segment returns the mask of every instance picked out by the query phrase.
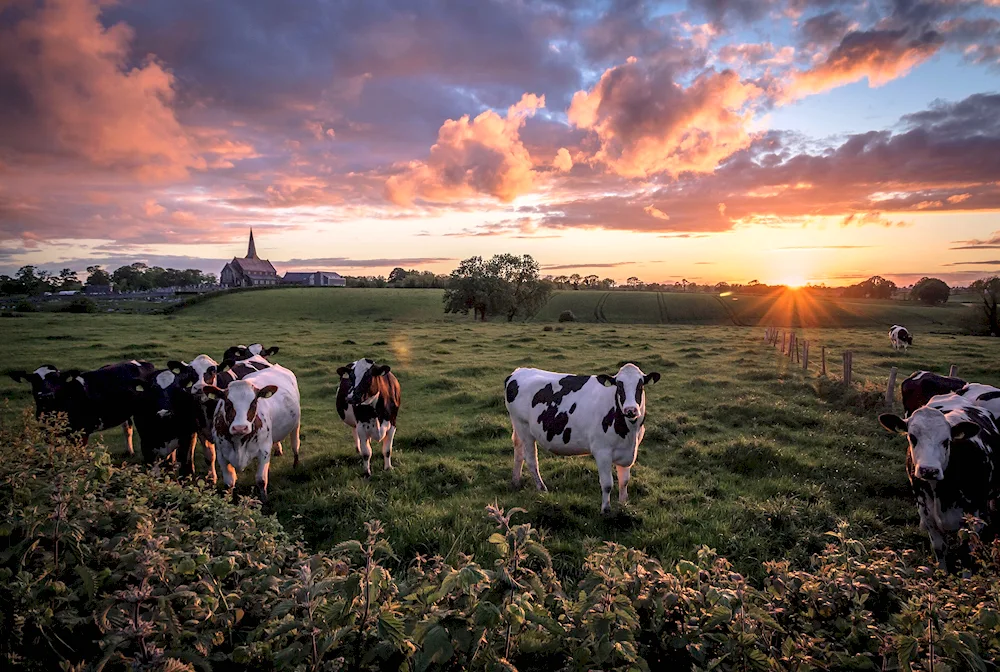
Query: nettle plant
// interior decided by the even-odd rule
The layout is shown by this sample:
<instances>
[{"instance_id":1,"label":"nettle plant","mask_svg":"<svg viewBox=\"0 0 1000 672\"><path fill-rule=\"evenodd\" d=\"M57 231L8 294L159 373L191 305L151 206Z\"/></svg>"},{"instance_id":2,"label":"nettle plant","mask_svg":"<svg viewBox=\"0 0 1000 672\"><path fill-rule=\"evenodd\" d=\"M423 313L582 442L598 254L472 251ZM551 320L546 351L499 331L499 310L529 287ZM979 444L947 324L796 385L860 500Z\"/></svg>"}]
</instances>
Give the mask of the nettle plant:
<instances>
[{"instance_id":1,"label":"nettle plant","mask_svg":"<svg viewBox=\"0 0 1000 672\"><path fill-rule=\"evenodd\" d=\"M980 568L970 576L946 576L927 567L917 552L870 548L844 525L829 534L830 544L804 568L782 561L766 563L766 580L754 586L708 547L669 568L640 551L605 542L588 553L580 581L564 586L555 572L540 530L514 519L525 512L488 505L485 513L495 526L489 558L396 557L378 520L367 523L362 540L342 542L327 553L310 553L250 498L233 505L202 483L180 483L170 474L117 465L101 446L82 447L57 420L39 427L30 416L16 427L0 427L0 662L4 669L61 670L518 670L994 670L1000 655L1000 545L984 543L970 528L965 535Z\"/></svg>"}]
</instances>

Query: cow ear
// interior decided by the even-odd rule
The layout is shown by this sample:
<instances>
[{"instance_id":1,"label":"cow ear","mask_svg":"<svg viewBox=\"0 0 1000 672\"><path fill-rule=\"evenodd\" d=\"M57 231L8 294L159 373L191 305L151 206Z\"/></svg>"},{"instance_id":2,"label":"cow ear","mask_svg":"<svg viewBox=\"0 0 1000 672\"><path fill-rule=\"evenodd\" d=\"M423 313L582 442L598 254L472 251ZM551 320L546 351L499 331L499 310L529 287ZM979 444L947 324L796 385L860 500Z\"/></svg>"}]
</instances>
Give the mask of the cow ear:
<instances>
[{"instance_id":1,"label":"cow ear","mask_svg":"<svg viewBox=\"0 0 1000 672\"><path fill-rule=\"evenodd\" d=\"M907 433L907 426L905 421L895 414L887 413L879 415L879 423L887 430L894 433L905 434Z\"/></svg>"},{"instance_id":2,"label":"cow ear","mask_svg":"<svg viewBox=\"0 0 1000 672\"><path fill-rule=\"evenodd\" d=\"M225 391L213 385L205 385L202 389L203 393L210 399L215 400L221 400L225 395Z\"/></svg>"},{"instance_id":3,"label":"cow ear","mask_svg":"<svg viewBox=\"0 0 1000 672\"><path fill-rule=\"evenodd\" d=\"M29 382L29 374L24 371L12 371L7 375L16 382Z\"/></svg>"},{"instance_id":4,"label":"cow ear","mask_svg":"<svg viewBox=\"0 0 1000 672\"><path fill-rule=\"evenodd\" d=\"M224 359L219 365L217 369L217 373L221 374L235 365L235 361L230 359Z\"/></svg>"},{"instance_id":5,"label":"cow ear","mask_svg":"<svg viewBox=\"0 0 1000 672\"><path fill-rule=\"evenodd\" d=\"M661 376L658 372L653 372L644 376L644 380L645 384L654 384L660 380Z\"/></svg>"},{"instance_id":6,"label":"cow ear","mask_svg":"<svg viewBox=\"0 0 1000 672\"><path fill-rule=\"evenodd\" d=\"M613 376L605 374L600 374L596 376L598 382L607 387L615 384L616 382Z\"/></svg>"},{"instance_id":7,"label":"cow ear","mask_svg":"<svg viewBox=\"0 0 1000 672\"><path fill-rule=\"evenodd\" d=\"M266 356L273 356L279 352L279 346L273 346L264 350L263 354Z\"/></svg>"},{"instance_id":8,"label":"cow ear","mask_svg":"<svg viewBox=\"0 0 1000 672\"><path fill-rule=\"evenodd\" d=\"M128 383L132 390L138 393L143 393L145 390L145 386L141 380L133 380Z\"/></svg>"},{"instance_id":9,"label":"cow ear","mask_svg":"<svg viewBox=\"0 0 1000 672\"><path fill-rule=\"evenodd\" d=\"M967 421L963 421L951 427L952 440L957 441L973 438L979 434L980 430L980 426L973 422Z\"/></svg>"},{"instance_id":10,"label":"cow ear","mask_svg":"<svg viewBox=\"0 0 1000 672\"><path fill-rule=\"evenodd\" d=\"M68 383L72 381L76 378L81 376L81 372L78 370L72 369L74 370L65 371L61 373L62 381Z\"/></svg>"},{"instance_id":11,"label":"cow ear","mask_svg":"<svg viewBox=\"0 0 1000 672\"><path fill-rule=\"evenodd\" d=\"M348 373L349 369L349 367L345 366L341 366L336 371L338 375L342 377Z\"/></svg>"},{"instance_id":12,"label":"cow ear","mask_svg":"<svg viewBox=\"0 0 1000 672\"><path fill-rule=\"evenodd\" d=\"M257 398L269 398L275 394L278 390L278 387L275 385L269 385L257 391Z\"/></svg>"},{"instance_id":13,"label":"cow ear","mask_svg":"<svg viewBox=\"0 0 1000 672\"><path fill-rule=\"evenodd\" d=\"M381 365L383 366L378 366L374 368L374 375L379 376L389 373L391 369L389 365Z\"/></svg>"},{"instance_id":14,"label":"cow ear","mask_svg":"<svg viewBox=\"0 0 1000 672\"><path fill-rule=\"evenodd\" d=\"M183 362L176 360L171 360L167 362L167 367L170 371L176 375L180 375L186 366Z\"/></svg>"}]
</instances>

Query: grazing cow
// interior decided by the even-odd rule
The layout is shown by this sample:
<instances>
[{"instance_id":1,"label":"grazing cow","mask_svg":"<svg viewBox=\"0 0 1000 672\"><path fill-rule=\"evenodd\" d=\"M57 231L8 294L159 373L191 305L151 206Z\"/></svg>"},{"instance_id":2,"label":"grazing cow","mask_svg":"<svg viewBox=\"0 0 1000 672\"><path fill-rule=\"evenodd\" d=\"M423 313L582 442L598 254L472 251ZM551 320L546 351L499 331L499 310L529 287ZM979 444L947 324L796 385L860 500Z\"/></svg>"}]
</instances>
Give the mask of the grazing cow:
<instances>
[{"instance_id":1,"label":"grazing cow","mask_svg":"<svg viewBox=\"0 0 1000 672\"><path fill-rule=\"evenodd\" d=\"M911 333L904 327L897 325L893 325L889 331L890 342L896 351L901 347L903 347L904 351L913 344L913 338Z\"/></svg>"},{"instance_id":2,"label":"grazing cow","mask_svg":"<svg viewBox=\"0 0 1000 672\"><path fill-rule=\"evenodd\" d=\"M610 494L613 482L612 465L617 468L620 504L627 504L627 486L643 435L646 410L644 387L660 380L660 373L644 374L635 364L627 363L614 375L573 375L519 367L505 380L505 401L513 428L514 460L512 485L516 488L520 485L522 467L525 461L538 491L547 490L539 472L537 457L537 443L557 455L593 455L597 463L602 494L601 512L610 512Z\"/></svg>"},{"instance_id":3,"label":"grazing cow","mask_svg":"<svg viewBox=\"0 0 1000 672\"><path fill-rule=\"evenodd\" d=\"M16 371L9 373L14 381L31 383L36 409L36 419L46 414L62 412L67 414L70 432L83 432L84 445L89 439L89 434L120 424L124 432L128 454L133 456L133 417L135 409L136 395L131 385L132 380L150 380L156 368L149 362L133 360L104 366L94 371L84 372L73 370L60 372L54 365L43 365L31 373Z\"/></svg>"},{"instance_id":4,"label":"grazing cow","mask_svg":"<svg viewBox=\"0 0 1000 672\"><path fill-rule=\"evenodd\" d=\"M296 468L299 463L301 409L299 391L295 375L283 367L275 365L269 368L249 374L246 378L232 382L225 390L215 386L204 387L205 394L218 401L213 418L213 437L224 483L235 495L235 484L238 476L255 456L259 460L256 481L261 500L266 503L269 466L272 444L286 437L290 437Z\"/></svg>"},{"instance_id":5,"label":"grazing cow","mask_svg":"<svg viewBox=\"0 0 1000 672\"><path fill-rule=\"evenodd\" d=\"M372 454L371 442L382 441L385 470L392 470L391 458L393 439L396 432L396 421L401 402L401 391L399 383L388 365L377 366L372 359L360 359L350 364L338 368L337 372L341 379L336 399L336 408L339 416L352 430L356 448L362 457L365 477L371 477L370 459Z\"/></svg>"},{"instance_id":6,"label":"grazing cow","mask_svg":"<svg viewBox=\"0 0 1000 672\"><path fill-rule=\"evenodd\" d=\"M170 361L167 369L156 372L151 382L135 381L135 388L139 395L135 416L136 426L139 432L143 456L148 464L176 453L182 476L194 474L194 453L198 432L199 404L191 390L198 378L195 368L178 361ZM210 470L214 472L214 465L209 463Z\"/></svg>"},{"instance_id":7,"label":"grazing cow","mask_svg":"<svg viewBox=\"0 0 1000 672\"><path fill-rule=\"evenodd\" d=\"M965 514L975 516L987 523L982 535L987 538L995 532L992 516L1000 489L1000 473L997 462L1000 451L1000 431L997 418L987 411L959 395L952 393L935 397L904 420L893 414L879 415L879 423L889 431L907 435L908 447L906 463L907 475L917 502L921 527L927 531L939 566L946 571L956 571L967 552L961 548L959 534Z\"/></svg>"},{"instance_id":8,"label":"grazing cow","mask_svg":"<svg viewBox=\"0 0 1000 672\"><path fill-rule=\"evenodd\" d=\"M279 347L275 346L265 348L261 343L256 343L249 346L239 345L233 346L227 349L223 356L223 361L239 362L254 357L259 357L265 360L269 357L279 352Z\"/></svg>"},{"instance_id":9,"label":"grazing cow","mask_svg":"<svg viewBox=\"0 0 1000 672\"><path fill-rule=\"evenodd\" d=\"M904 417L907 417L917 409L924 405L934 396L958 391L966 384L964 380L958 378L939 375L929 371L917 371L912 374L901 383L901 393L904 410Z\"/></svg>"}]
</instances>

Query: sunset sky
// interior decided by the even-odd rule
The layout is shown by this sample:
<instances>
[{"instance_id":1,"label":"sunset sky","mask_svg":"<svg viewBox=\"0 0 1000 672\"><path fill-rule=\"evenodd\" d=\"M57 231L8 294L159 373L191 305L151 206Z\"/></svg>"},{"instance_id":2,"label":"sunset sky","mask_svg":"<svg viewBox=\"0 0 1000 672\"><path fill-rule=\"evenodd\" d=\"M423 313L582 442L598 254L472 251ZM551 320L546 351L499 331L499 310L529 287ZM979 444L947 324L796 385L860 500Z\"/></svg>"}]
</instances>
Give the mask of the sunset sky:
<instances>
[{"instance_id":1,"label":"sunset sky","mask_svg":"<svg viewBox=\"0 0 1000 672\"><path fill-rule=\"evenodd\" d=\"M294 0L0 0L0 273L31 263L53 271L99 264L112 268L131 262L218 272L225 260L245 254L248 228L253 227L259 253L283 270L334 270L346 275L386 274L396 265L448 273L464 257L505 252L533 254L546 272L671 282L676 280L851 283L877 273L906 285L928 274L958 285L1000 270L1000 1L689 0L685 2L482 0Z\"/></svg>"}]
</instances>

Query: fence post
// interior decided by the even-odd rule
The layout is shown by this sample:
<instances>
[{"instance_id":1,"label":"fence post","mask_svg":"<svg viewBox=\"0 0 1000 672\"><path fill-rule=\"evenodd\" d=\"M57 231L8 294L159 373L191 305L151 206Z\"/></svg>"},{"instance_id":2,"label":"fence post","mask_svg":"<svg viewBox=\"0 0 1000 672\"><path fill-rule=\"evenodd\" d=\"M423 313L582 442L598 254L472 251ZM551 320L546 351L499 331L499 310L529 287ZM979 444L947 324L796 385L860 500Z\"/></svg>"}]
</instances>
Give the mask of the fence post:
<instances>
[{"instance_id":1,"label":"fence post","mask_svg":"<svg viewBox=\"0 0 1000 672\"><path fill-rule=\"evenodd\" d=\"M803 370L806 371L808 370L809 353L809 340L805 340L803 346Z\"/></svg>"},{"instance_id":2,"label":"fence post","mask_svg":"<svg viewBox=\"0 0 1000 672\"><path fill-rule=\"evenodd\" d=\"M852 368L852 352L848 351L845 351L842 356L843 362L843 377L845 386L851 386Z\"/></svg>"},{"instance_id":3,"label":"fence post","mask_svg":"<svg viewBox=\"0 0 1000 672\"><path fill-rule=\"evenodd\" d=\"M949 373L949 377L956 377L957 375L958 369L957 365L952 364L950 368Z\"/></svg>"},{"instance_id":4,"label":"fence post","mask_svg":"<svg viewBox=\"0 0 1000 672\"><path fill-rule=\"evenodd\" d=\"M894 392L897 373L897 367L891 367L885 397L885 402L887 406L891 407L894 399Z\"/></svg>"},{"instance_id":5,"label":"fence post","mask_svg":"<svg viewBox=\"0 0 1000 672\"><path fill-rule=\"evenodd\" d=\"M785 355L786 341L786 335L784 331L782 331L782 340L781 353Z\"/></svg>"},{"instance_id":6,"label":"fence post","mask_svg":"<svg viewBox=\"0 0 1000 672\"><path fill-rule=\"evenodd\" d=\"M827 374L826 368L825 345L821 345L821 375L825 377Z\"/></svg>"}]
</instances>

